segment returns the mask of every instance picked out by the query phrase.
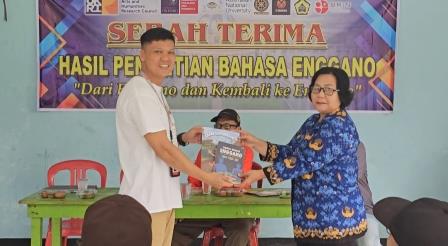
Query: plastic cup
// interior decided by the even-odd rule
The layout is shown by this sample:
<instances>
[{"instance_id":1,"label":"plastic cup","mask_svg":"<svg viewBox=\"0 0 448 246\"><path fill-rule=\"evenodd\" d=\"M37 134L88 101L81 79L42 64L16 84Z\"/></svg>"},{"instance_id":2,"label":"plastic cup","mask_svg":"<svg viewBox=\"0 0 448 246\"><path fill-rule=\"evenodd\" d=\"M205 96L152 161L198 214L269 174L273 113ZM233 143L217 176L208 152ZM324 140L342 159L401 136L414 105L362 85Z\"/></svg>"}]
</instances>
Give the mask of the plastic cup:
<instances>
[{"instance_id":1,"label":"plastic cup","mask_svg":"<svg viewBox=\"0 0 448 246\"><path fill-rule=\"evenodd\" d=\"M87 178L83 178L79 180L78 183L78 192L84 192L88 190L88 180Z\"/></svg>"},{"instance_id":2,"label":"plastic cup","mask_svg":"<svg viewBox=\"0 0 448 246\"><path fill-rule=\"evenodd\" d=\"M211 193L211 186L209 184L202 182L202 193L205 195L210 195Z\"/></svg>"},{"instance_id":3,"label":"plastic cup","mask_svg":"<svg viewBox=\"0 0 448 246\"><path fill-rule=\"evenodd\" d=\"M191 184L189 183L181 183L181 195L183 200L186 200L190 198L191 190Z\"/></svg>"}]
</instances>

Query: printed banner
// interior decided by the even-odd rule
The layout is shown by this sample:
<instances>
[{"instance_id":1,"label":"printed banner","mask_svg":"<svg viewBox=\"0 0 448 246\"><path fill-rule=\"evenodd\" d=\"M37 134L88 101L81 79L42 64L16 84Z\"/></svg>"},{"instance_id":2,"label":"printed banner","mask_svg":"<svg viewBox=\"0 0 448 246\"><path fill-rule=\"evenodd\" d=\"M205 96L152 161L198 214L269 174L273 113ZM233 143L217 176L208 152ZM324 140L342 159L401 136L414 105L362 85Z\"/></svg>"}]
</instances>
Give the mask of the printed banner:
<instances>
[{"instance_id":1,"label":"printed banner","mask_svg":"<svg viewBox=\"0 0 448 246\"><path fill-rule=\"evenodd\" d=\"M155 27L164 27L172 31L176 38L176 60L173 74L164 81L164 92L173 110L219 110L223 108L232 108L240 110L281 111L312 110L312 106L307 96L311 77L320 67L329 66L340 67L348 73L356 97L348 109L363 111L393 111L397 8L397 0L136 0L38 0L39 24L39 75L38 98L39 110L111 110L115 108L118 95L129 79L140 73L141 63L139 57L140 35L148 29Z\"/></svg>"}]
</instances>

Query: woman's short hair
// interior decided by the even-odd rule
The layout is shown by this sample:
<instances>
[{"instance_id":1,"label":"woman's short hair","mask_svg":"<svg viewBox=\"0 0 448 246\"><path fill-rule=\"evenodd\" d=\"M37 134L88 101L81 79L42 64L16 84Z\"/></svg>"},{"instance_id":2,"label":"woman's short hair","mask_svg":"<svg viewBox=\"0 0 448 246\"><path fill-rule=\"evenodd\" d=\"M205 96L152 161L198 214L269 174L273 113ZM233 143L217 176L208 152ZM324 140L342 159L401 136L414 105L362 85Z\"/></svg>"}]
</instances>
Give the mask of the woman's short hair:
<instances>
[{"instance_id":1,"label":"woman's short hair","mask_svg":"<svg viewBox=\"0 0 448 246\"><path fill-rule=\"evenodd\" d=\"M332 67L322 67L314 74L312 78L311 83L308 89L308 96L311 102L311 94L312 88L315 84L316 81L319 76L325 74L329 74L333 75L336 79L336 87L339 91L337 92L341 103L340 109L344 109L349 106L353 98L353 92L350 87L350 83L349 78L347 74L343 69Z\"/></svg>"}]
</instances>

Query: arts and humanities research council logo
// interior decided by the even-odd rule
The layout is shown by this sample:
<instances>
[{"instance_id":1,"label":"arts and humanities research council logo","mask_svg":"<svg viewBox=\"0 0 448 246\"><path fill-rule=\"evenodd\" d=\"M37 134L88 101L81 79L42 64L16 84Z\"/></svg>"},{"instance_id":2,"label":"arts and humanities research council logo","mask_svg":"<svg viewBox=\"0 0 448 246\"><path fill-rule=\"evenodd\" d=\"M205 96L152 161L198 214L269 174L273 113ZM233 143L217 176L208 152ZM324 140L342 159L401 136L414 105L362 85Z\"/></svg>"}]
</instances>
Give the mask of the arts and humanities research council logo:
<instances>
[{"instance_id":1,"label":"arts and humanities research council logo","mask_svg":"<svg viewBox=\"0 0 448 246\"><path fill-rule=\"evenodd\" d=\"M88 15L116 15L118 14L119 6L118 0L84 0L84 4L85 14Z\"/></svg>"}]
</instances>

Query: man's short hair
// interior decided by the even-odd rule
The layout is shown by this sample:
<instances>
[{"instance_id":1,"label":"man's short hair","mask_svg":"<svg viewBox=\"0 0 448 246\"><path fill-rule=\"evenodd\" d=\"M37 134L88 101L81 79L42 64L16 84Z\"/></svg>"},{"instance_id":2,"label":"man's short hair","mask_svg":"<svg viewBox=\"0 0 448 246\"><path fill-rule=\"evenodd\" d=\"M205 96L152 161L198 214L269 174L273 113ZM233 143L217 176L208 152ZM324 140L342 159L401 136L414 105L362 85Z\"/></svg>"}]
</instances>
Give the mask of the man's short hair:
<instances>
[{"instance_id":1,"label":"man's short hair","mask_svg":"<svg viewBox=\"0 0 448 246\"><path fill-rule=\"evenodd\" d=\"M143 48L144 44L153 42L154 41L166 40L170 40L174 42L175 44L175 38L172 32L164 28L158 27L147 30L145 33L142 34L140 38L141 48Z\"/></svg>"}]
</instances>

